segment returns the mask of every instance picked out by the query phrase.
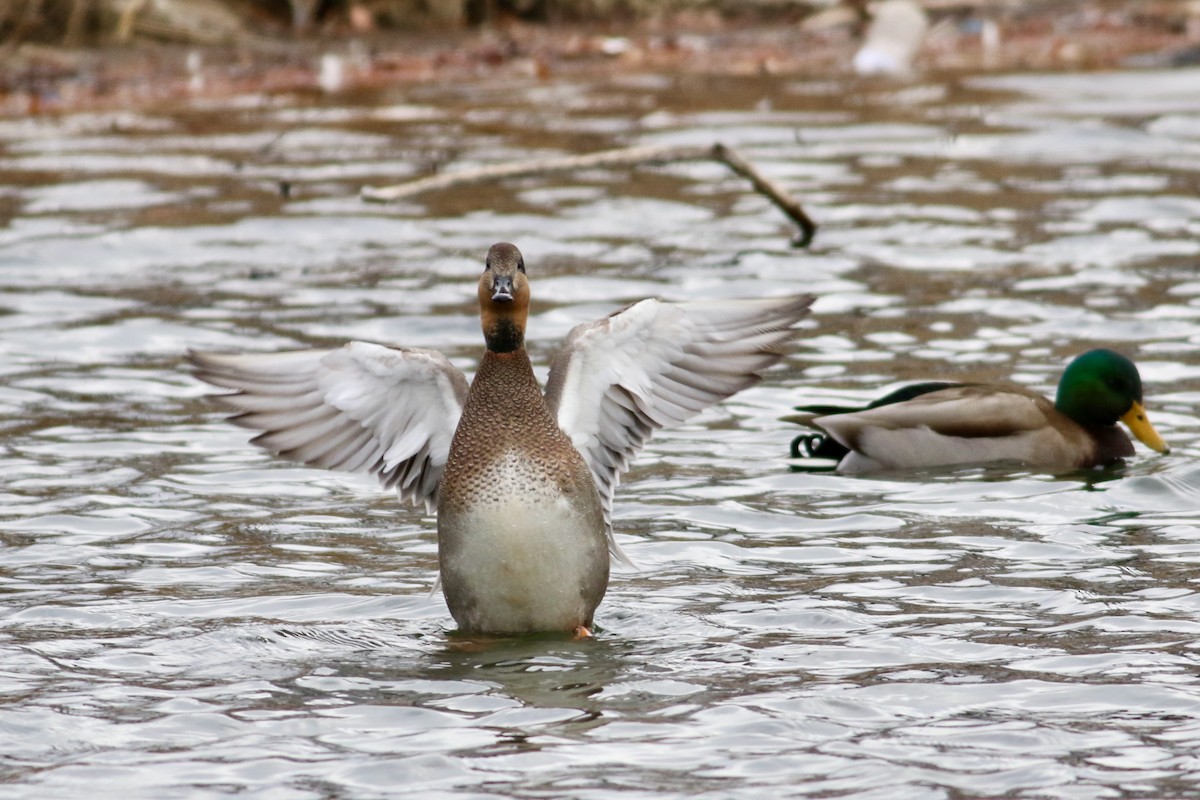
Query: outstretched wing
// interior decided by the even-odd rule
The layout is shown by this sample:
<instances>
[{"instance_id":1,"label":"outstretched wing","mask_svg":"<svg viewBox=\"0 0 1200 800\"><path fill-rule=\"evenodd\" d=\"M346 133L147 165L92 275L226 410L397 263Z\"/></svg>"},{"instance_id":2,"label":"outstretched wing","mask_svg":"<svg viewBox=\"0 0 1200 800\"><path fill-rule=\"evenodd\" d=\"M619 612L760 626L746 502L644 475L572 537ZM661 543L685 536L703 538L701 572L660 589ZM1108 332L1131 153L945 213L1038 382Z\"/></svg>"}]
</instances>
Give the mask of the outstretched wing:
<instances>
[{"instance_id":1,"label":"outstretched wing","mask_svg":"<svg viewBox=\"0 0 1200 800\"><path fill-rule=\"evenodd\" d=\"M261 432L251 442L281 457L315 466L376 475L386 488L395 487L402 500L434 510L437 491L468 389L466 377L439 352L420 349L396 349L356 341L337 349L236 355L188 351L198 379L235 392L213 396L214 402L235 413L232 422Z\"/></svg>"},{"instance_id":2,"label":"outstretched wing","mask_svg":"<svg viewBox=\"0 0 1200 800\"><path fill-rule=\"evenodd\" d=\"M590 466L601 496L606 522L610 523L612 498L619 478L653 430L684 421L702 409L760 381L762 371L783 358L778 348L796 335L795 324L806 315L813 298L809 295L777 299L671 303L650 299L637 302L604 319L575 327L552 365L546 392L549 409Z\"/></svg>"}]
</instances>

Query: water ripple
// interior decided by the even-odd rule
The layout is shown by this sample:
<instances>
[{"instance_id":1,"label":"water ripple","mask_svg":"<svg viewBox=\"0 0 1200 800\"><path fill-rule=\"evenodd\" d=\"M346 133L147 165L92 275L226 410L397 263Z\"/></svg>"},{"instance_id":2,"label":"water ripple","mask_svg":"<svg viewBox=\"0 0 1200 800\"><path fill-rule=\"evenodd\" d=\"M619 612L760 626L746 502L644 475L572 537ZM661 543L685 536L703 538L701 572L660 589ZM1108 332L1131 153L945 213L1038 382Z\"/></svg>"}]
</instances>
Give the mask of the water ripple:
<instances>
[{"instance_id":1,"label":"water ripple","mask_svg":"<svg viewBox=\"0 0 1200 800\"><path fill-rule=\"evenodd\" d=\"M691 81L655 75L385 90L364 98L254 97L154 114L121 112L0 121L8 218L0 229L0 427L5 436L0 537L0 779L24 796L77 797L104 789L134 798L261 797L764 797L1186 797L1193 792L1200 735L1195 569L1200 560L1196 295L1196 153L1194 71L998 76L880 88L762 76ZM256 351L331 345L352 338L441 349L470 372L481 348L470 293L486 245L503 238L522 245L536 289L529 342L539 376L569 328L648 294L688 300L812 291L819 296L801 342L763 384L651 441L616 493L617 536L636 566L616 568L594 640L493 640L456 635L436 584L435 524L366 480L274 462L207 406L179 358L186 347ZM1049 394L1065 359L1098 344L1128 350L1141 364L1150 413L1175 449L1167 457L1140 449L1127 465L1052 476L1003 467L865 477L792 471L786 453L795 428L778 420L801 402L865 402L906 380L1014 381ZM607 145L711 142L714 131L796 192L823 227L810 251L788 248L786 222L726 170L708 164L530 179L465 194L435 193L398 206L365 206L354 197L360 183L390 183L451 159L459 167Z\"/></svg>"}]
</instances>

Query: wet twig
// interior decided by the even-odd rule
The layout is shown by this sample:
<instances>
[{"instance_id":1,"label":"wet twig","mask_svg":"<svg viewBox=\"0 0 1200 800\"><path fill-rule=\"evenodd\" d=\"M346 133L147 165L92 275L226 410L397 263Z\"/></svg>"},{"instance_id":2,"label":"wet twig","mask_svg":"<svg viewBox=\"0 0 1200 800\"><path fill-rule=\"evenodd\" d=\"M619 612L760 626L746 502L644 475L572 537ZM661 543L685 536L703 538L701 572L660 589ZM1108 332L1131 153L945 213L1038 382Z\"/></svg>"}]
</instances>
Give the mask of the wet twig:
<instances>
[{"instance_id":1,"label":"wet twig","mask_svg":"<svg viewBox=\"0 0 1200 800\"><path fill-rule=\"evenodd\" d=\"M647 146L605 151L584 155L503 164L440 174L386 187L364 187L361 191L362 199L372 202L388 202L411 197L427 192L511 178L535 176L597 168L632 167L702 160L716 160L751 182L755 189L766 196L800 228L792 243L798 247L807 247L816 232L816 227L798 202L734 150L720 143L709 145Z\"/></svg>"},{"instance_id":2,"label":"wet twig","mask_svg":"<svg viewBox=\"0 0 1200 800\"><path fill-rule=\"evenodd\" d=\"M119 16L115 37L118 42L127 42L132 36L138 16L147 5L148 0L130 0Z\"/></svg>"}]
</instances>

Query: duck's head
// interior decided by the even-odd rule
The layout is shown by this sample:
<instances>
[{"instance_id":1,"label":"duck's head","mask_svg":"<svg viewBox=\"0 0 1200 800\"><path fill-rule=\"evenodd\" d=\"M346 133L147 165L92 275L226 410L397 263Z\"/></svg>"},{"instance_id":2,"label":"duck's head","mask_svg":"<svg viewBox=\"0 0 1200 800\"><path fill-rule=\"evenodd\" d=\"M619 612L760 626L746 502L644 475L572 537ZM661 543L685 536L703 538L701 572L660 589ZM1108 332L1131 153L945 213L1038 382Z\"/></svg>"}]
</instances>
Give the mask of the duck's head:
<instances>
[{"instance_id":1,"label":"duck's head","mask_svg":"<svg viewBox=\"0 0 1200 800\"><path fill-rule=\"evenodd\" d=\"M482 326L487 348L494 352L511 352L523 347L530 295L530 291L522 255L516 246L508 243L496 243L489 249L485 262L485 268L478 285L478 292Z\"/></svg>"},{"instance_id":2,"label":"duck's head","mask_svg":"<svg viewBox=\"0 0 1200 800\"><path fill-rule=\"evenodd\" d=\"M1143 406L1143 392L1140 374L1131 360L1109 349L1095 349L1082 354L1069 364L1058 385L1055 406L1059 411L1085 427L1109 426L1121 420L1138 439L1151 448L1161 453L1169 452L1169 447L1149 422Z\"/></svg>"}]
</instances>

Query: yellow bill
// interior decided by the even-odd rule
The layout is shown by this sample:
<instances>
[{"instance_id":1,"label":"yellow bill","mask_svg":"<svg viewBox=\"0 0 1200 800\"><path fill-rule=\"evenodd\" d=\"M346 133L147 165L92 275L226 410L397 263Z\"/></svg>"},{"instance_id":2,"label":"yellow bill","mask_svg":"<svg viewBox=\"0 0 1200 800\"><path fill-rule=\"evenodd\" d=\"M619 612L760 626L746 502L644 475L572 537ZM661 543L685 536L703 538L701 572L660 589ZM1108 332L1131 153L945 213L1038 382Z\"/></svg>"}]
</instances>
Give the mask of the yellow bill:
<instances>
[{"instance_id":1,"label":"yellow bill","mask_svg":"<svg viewBox=\"0 0 1200 800\"><path fill-rule=\"evenodd\" d=\"M1161 437L1148 420L1143 407L1141 403L1135 401L1130 409L1120 418L1136 438L1152 449L1160 453L1170 453L1170 447Z\"/></svg>"}]
</instances>

